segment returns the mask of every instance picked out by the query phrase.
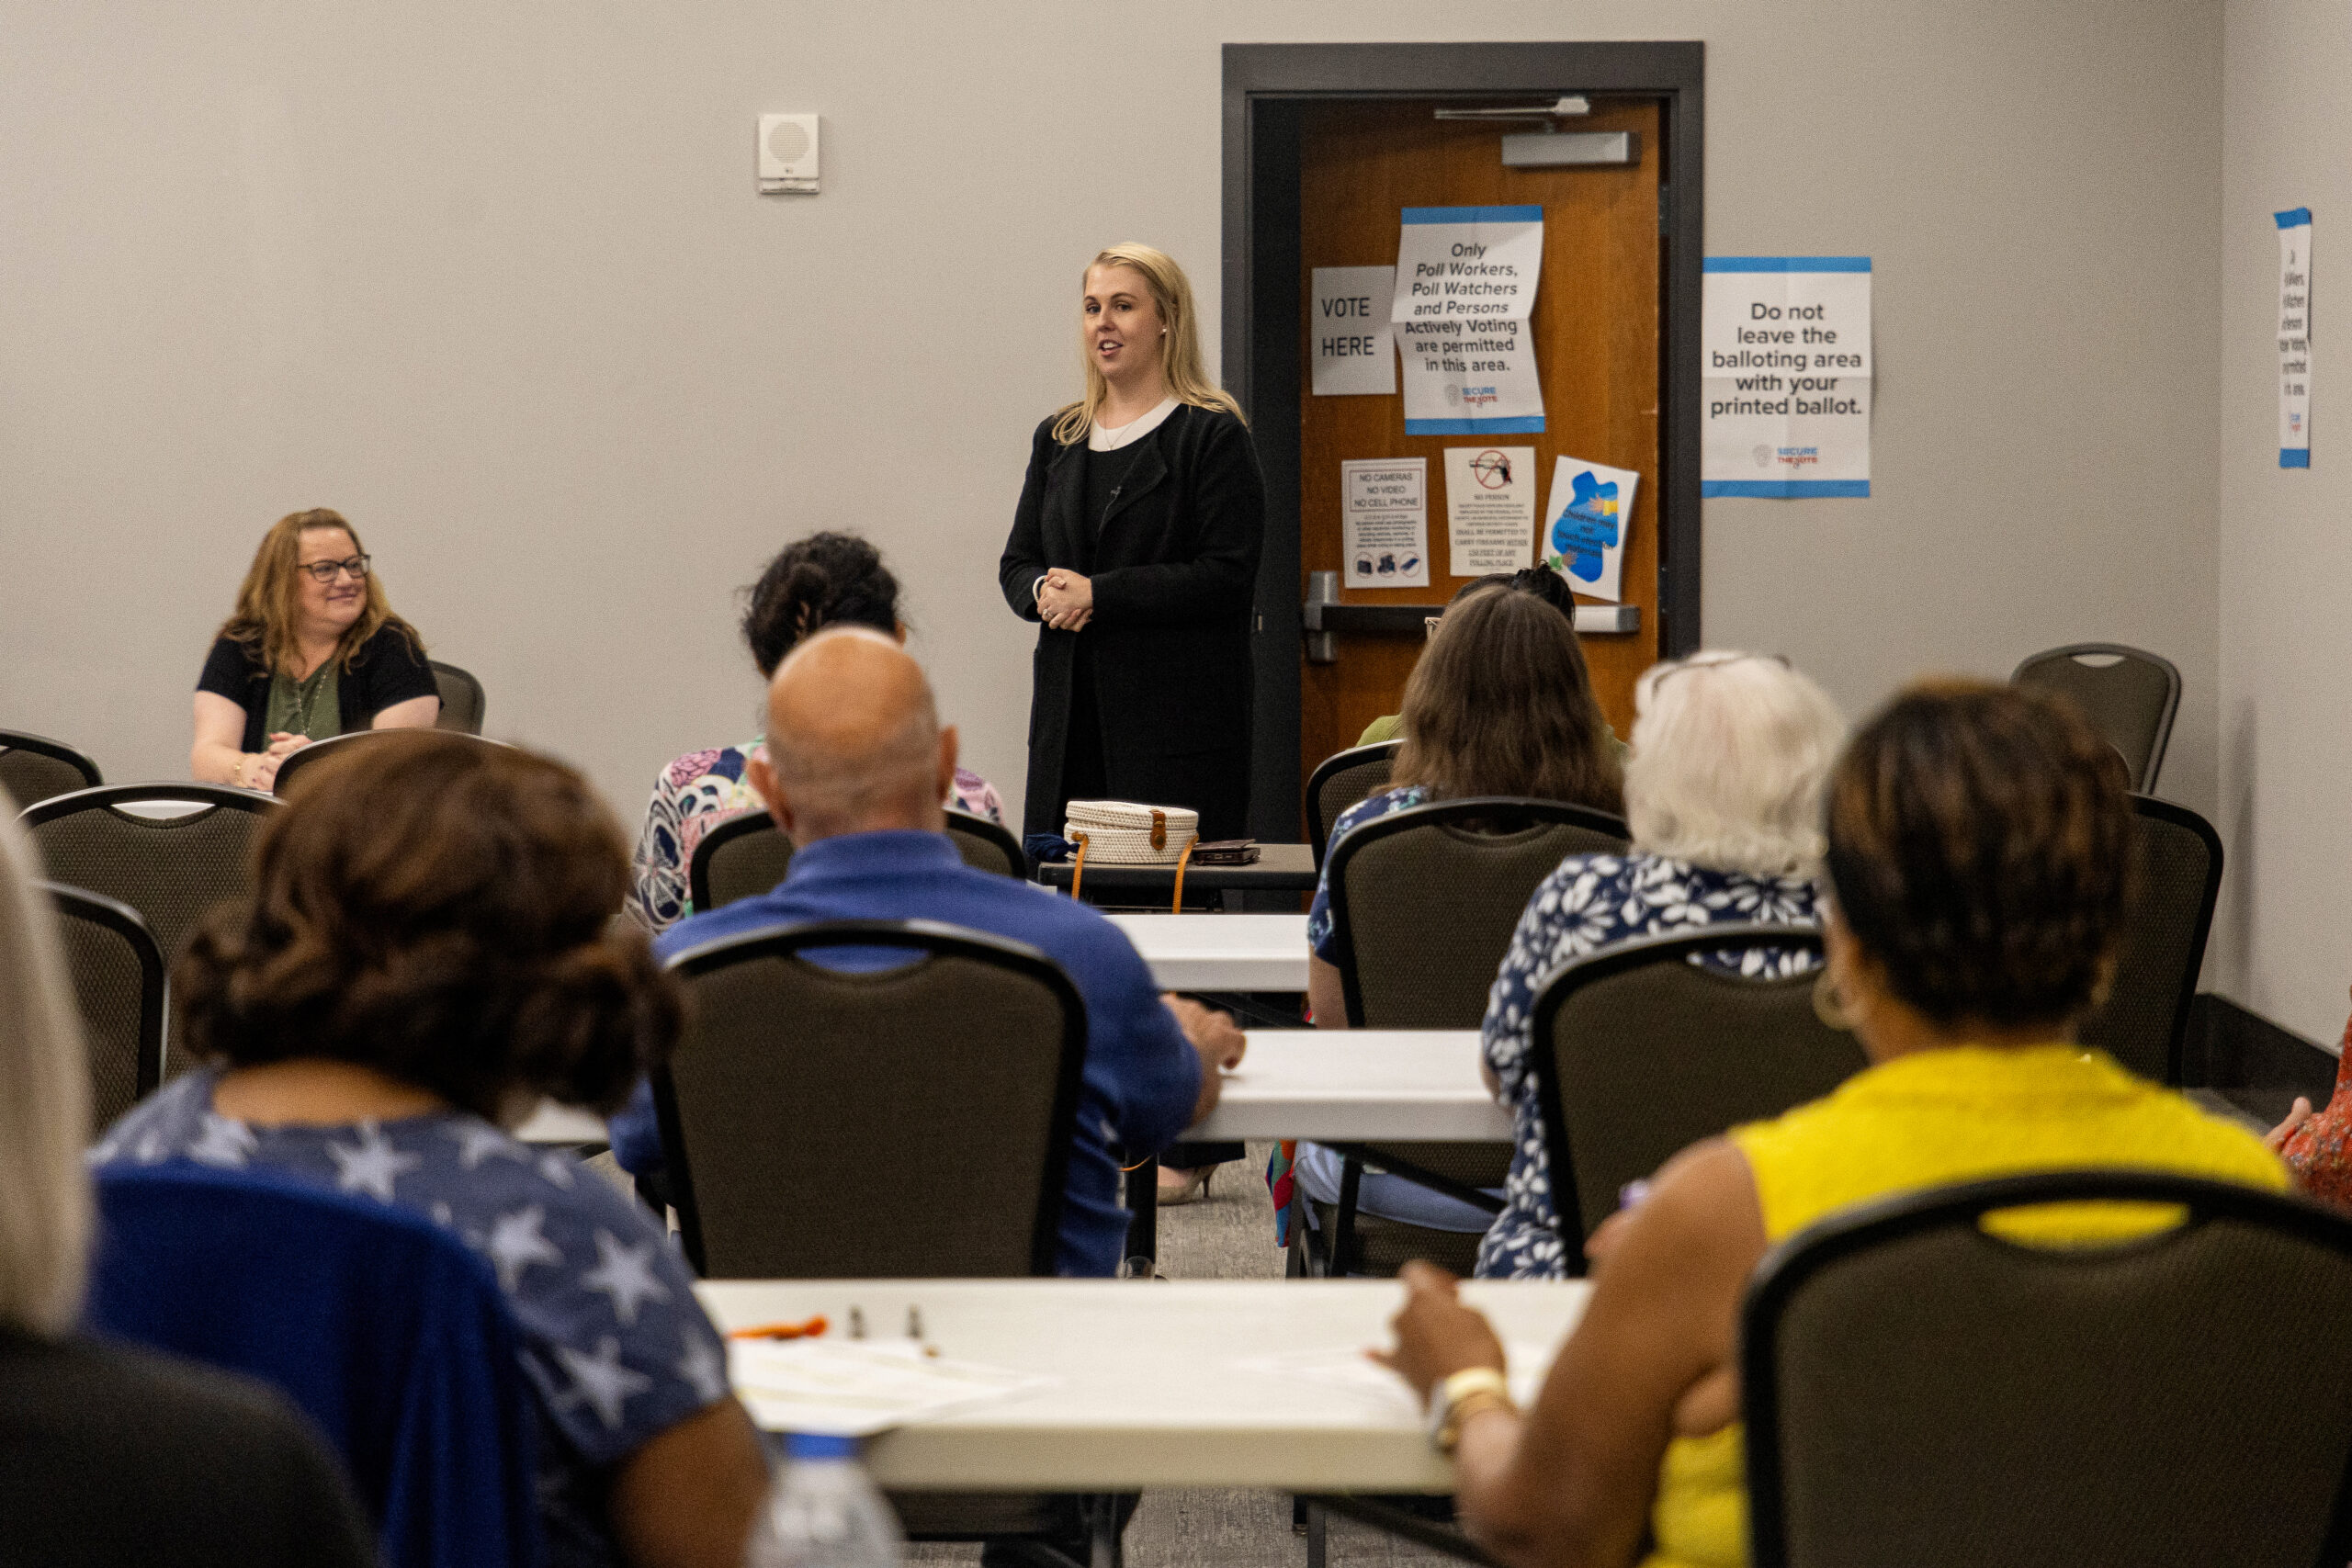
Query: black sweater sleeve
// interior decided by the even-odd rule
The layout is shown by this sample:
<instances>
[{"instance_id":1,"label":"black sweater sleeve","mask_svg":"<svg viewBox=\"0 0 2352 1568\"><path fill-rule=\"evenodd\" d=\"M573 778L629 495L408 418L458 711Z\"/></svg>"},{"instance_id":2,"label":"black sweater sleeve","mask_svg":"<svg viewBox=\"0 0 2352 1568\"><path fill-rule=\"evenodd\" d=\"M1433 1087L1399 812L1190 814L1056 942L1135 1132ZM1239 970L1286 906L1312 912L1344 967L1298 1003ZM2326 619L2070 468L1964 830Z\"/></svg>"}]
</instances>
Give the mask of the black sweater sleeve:
<instances>
[{"instance_id":1,"label":"black sweater sleeve","mask_svg":"<svg viewBox=\"0 0 2352 1568\"><path fill-rule=\"evenodd\" d=\"M1033 592L1036 580L1051 569L1046 556L1042 525L1047 468L1056 445L1051 434L1053 416L1039 424L1033 439L1033 450L1015 517L1000 561L1000 585L1008 604L1019 617L1031 622L1042 621Z\"/></svg>"}]
</instances>

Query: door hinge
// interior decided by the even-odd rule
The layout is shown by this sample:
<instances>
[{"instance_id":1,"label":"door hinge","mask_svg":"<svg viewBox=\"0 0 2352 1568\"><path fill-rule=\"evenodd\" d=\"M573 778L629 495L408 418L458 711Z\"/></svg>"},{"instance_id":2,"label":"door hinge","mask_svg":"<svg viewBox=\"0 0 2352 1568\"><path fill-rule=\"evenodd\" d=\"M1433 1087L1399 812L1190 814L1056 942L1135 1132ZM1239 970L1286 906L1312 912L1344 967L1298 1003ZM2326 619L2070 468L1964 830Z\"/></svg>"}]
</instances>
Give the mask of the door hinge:
<instances>
[{"instance_id":1,"label":"door hinge","mask_svg":"<svg viewBox=\"0 0 2352 1568\"><path fill-rule=\"evenodd\" d=\"M1662 236L1671 233L1671 196L1670 187L1662 182L1657 188L1658 233Z\"/></svg>"}]
</instances>

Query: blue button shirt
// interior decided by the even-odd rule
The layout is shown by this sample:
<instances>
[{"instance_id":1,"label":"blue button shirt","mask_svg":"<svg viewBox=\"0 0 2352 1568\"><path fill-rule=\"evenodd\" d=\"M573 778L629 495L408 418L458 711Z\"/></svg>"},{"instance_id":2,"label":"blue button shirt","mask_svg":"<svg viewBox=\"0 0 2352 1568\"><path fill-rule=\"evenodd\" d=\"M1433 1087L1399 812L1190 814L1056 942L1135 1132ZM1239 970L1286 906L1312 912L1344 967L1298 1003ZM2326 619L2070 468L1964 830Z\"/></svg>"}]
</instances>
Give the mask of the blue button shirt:
<instances>
[{"instance_id":1,"label":"blue button shirt","mask_svg":"<svg viewBox=\"0 0 2352 1568\"><path fill-rule=\"evenodd\" d=\"M1084 999L1089 1029L1083 1084L1068 1173L1057 1268L1064 1277L1113 1277L1124 1255L1128 1215L1122 1206L1118 1154L1132 1162L1157 1153L1186 1128L1200 1089L1200 1060L1161 999L1150 973L1124 933L1091 908L1041 888L966 866L944 834L894 829L826 839L796 850L786 880L773 892L685 919L662 934L654 946L662 960L708 942L779 926L838 919L924 919L953 924L1028 943L1041 950L1067 972ZM660 1169L662 1155L650 1087L643 1084L609 1125L618 1163L638 1175ZM825 955L841 967L854 966L845 953Z\"/></svg>"}]
</instances>

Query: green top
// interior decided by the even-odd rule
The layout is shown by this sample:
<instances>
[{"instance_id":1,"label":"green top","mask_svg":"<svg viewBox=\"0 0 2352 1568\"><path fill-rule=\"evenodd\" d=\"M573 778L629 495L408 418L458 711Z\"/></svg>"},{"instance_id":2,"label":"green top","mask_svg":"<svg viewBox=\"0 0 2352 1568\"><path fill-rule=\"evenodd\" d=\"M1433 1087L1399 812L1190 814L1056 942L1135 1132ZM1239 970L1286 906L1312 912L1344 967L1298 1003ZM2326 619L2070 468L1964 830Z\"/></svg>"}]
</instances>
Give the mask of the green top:
<instances>
[{"instance_id":1,"label":"green top","mask_svg":"<svg viewBox=\"0 0 2352 1568\"><path fill-rule=\"evenodd\" d=\"M339 660L331 656L307 678L298 682L282 671L275 672L271 678L264 727L265 736L278 733L299 734L316 741L341 734L339 702Z\"/></svg>"},{"instance_id":2,"label":"green top","mask_svg":"<svg viewBox=\"0 0 2352 1568\"><path fill-rule=\"evenodd\" d=\"M1401 714L1377 717L1369 723L1355 744L1360 747L1396 740L1402 739ZM1604 723L1609 741L1621 761L1630 753L1630 748Z\"/></svg>"}]
</instances>

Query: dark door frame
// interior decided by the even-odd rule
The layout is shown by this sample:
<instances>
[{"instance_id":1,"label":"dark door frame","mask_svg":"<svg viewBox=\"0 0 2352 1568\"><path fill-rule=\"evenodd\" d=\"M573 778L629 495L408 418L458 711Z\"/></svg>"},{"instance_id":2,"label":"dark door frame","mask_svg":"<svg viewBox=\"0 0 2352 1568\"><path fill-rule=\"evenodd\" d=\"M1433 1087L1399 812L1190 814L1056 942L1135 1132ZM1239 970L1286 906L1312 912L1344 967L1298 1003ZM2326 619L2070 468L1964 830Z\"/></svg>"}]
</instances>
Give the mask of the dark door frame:
<instances>
[{"instance_id":1,"label":"dark door frame","mask_svg":"<svg viewBox=\"0 0 2352 1568\"><path fill-rule=\"evenodd\" d=\"M1532 100L1575 92L1656 97L1664 104L1660 193L1662 321L1659 495L1671 525L1662 539L1657 599L1661 654L1679 657L1701 645L1700 339L1702 243L1704 43L1658 42L1226 44L1223 50L1222 378L1250 415L1267 485L1269 525L1256 594L1251 832L1264 841L1296 840L1301 782L1297 747L1302 588L1299 522L1299 109L1311 102L1526 95Z\"/></svg>"}]
</instances>

